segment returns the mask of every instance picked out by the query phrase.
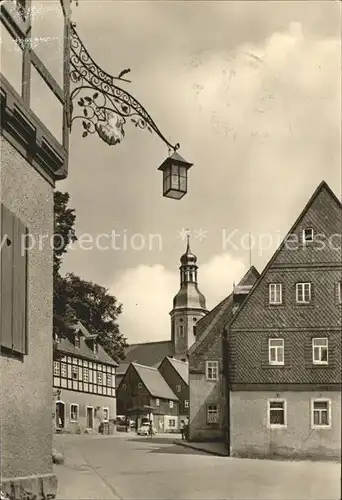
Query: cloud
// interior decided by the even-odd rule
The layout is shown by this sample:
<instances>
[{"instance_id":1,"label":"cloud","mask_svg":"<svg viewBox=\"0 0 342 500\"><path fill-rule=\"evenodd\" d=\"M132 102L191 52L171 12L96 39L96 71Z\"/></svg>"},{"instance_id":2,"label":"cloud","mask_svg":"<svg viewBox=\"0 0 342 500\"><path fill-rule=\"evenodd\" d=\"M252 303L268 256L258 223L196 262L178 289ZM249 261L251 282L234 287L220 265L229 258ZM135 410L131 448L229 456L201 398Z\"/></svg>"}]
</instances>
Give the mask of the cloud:
<instances>
[{"instance_id":1,"label":"cloud","mask_svg":"<svg viewBox=\"0 0 342 500\"><path fill-rule=\"evenodd\" d=\"M110 287L110 291L123 305L123 312L119 320L120 329L130 343L158 340L170 340L170 320L169 313L172 308L172 301L179 288L179 274L170 271L160 264L149 266L143 265L124 271L116 282ZM207 262L199 266L199 289L207 297L207 308L211 309L231 292L233 282L240 280L245 271L244 263L231 257L227 252L215 256Z\"/></svg>"}]
</instances>

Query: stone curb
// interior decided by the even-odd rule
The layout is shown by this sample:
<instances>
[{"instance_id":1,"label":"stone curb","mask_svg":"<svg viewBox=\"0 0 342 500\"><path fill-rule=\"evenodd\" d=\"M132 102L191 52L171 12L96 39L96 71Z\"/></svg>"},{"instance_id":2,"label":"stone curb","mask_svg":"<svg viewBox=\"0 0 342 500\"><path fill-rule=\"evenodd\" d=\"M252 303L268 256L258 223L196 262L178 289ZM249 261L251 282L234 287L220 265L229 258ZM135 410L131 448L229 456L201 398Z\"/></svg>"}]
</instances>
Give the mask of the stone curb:
<instances>
[{"instance_id":1,"label":"stone curb","mask_svg":"<svg viewBox=\"0 0 342 500\"><path fill-rule=\"evenodd\" d=\"M228 457L228 454L219 451L209 450L203 447L186 442L178 441L173 441L174 444L192 449L216 456Z\"/></svg>"}]
</instances>

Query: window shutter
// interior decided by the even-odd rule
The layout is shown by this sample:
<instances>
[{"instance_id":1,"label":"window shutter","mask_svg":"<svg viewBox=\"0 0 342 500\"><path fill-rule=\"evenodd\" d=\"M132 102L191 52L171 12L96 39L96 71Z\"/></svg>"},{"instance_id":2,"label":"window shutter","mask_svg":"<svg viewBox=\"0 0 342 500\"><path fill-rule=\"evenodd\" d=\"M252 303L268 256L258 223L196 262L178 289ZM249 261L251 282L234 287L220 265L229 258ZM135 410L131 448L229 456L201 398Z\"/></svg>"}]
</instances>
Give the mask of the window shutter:
<instances>
[{"instance_id":1,"label":"window shutter","mask_svg":"<svg viewBox=\"0 0 342 500\"><path fill-rule=\"evenodd\" d=\"M23 354L27 354L27 337L26 333L27 323L27 313L27 252L25 248L27 229L18 218L14 218L14 227L13 234L14 238L13 259L13 315L12 319L13 339L13 350Z\"/></svg>"},{"instance_id":2,"label":"window shutter","mask_svg":"<svg viewBox=\"0 0 342 500\"><path fill-rule=\"evenodd\" d=\"M3 205L1 205L1 242L2 246L1 253L1 330L2 334L1 345L23 355L27 353L27 310L27 253L23 245L27 230L23 223Z\"/></svg>"},{"instance_id":3,"label":"window shutter","mask_svg":"<svg viewBox=\"0 0 342 500\"><path fill-rule=\"evenodd\" d=\"M11 212L1 203L1 307L0 314L1 320L1 347L12 349L12 319L13 275L12 271L13 267L13 221Z\"/></svg>"}]
</instances>

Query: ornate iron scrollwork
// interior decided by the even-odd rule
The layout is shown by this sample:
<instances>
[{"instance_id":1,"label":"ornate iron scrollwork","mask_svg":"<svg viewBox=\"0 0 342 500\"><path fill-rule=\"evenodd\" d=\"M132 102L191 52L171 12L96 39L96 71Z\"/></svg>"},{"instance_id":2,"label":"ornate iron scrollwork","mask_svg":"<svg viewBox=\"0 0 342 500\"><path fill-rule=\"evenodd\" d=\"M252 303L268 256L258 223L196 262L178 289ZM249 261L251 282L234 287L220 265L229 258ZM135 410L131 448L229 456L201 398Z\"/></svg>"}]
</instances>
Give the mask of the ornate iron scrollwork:
<instances>
[{"instance_id":1,"label":"ornate iron scrollwork","mask_svg":"<svg viewBox=\"0 0 342 500\"><path fill-rule=\"evenodd\" d=\"M70 93L70 114L69 125L70 129L75 119L82 119L83 131L82 137L86 137L89 134L96 134L109 145L114 145L121 142L125 134L124 127L128 119L136 127L156 133L168 147L172 151L179 149L179 144L173 145L165 138L143 106L130 94L116 85L117 81L130 82L122 77L131 70L122 70L118 77L113 77L101 69L93 60L84 46L72 24L70 30L71 41L70 68L70 77L75 87ZM74 114L75 102L82 113Z\"/></svg>"}]
</instances>

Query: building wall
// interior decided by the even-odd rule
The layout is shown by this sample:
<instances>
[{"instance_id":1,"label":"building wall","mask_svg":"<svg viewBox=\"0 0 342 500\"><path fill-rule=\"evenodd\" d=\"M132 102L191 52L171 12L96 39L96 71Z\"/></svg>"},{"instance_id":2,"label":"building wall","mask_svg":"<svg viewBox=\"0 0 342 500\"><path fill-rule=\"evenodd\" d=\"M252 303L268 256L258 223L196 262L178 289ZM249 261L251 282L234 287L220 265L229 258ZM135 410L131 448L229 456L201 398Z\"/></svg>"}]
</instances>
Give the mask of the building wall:
<instances>
[{"instance_id":1,"label":"building wall","mask_svg":"<svg viewBox=\"0 0 342 500\"><path fill-rule=\"evenodd\" d=\"M169 386L179 399L179 414L183 415L183 420L189 413L189 386L178 373L167 359L164 360L158 369Z\"/></svg>"},{"instance_id":2,"label":"building wall","mask_svg":"<svg viewBox=\"0 0 342 500\"><path fill-rule=\"evenodd\" d=\"M308 458L341 457L341 392L312 391L304 392L277 392L242 391L240 392L231 392L230 400L231 418L231 450L233 455L242 456L279 456ZM326 398L331 400L331 428L311 429L311 400L317 398ZM267 423L267 399L286 399L287 413L287 426L283 429L269 429Z\"/></svg>"},{"instance_id":3,"label":"building wall","mask_svg":"<svg viewBox=\"0 0 342 500\"><path fill-rule=\"evenodd\" d=\"M222 412L223 408L223 393L222 389L223 377L221 374L218 381L207 381L204 373L190 373L190 404L189 427L189 437L191 441L211 441L224 438L222 422L223 418ZM207 424L207 405L211 403L218 404L220 408L220 418L218 424Z\"/></svg>"},{"instance_id":4,"label":"building wall","mask_svg":"<svg viewBox=\"0 0 342 500\"><path fill-rule=\"evenodd\" d=\"M94 409L94 421L93 430L98 432L100 424L103 420L103 408L109 408L109 420L116 419L116 398L112 397L98 395L62 389L58 399L65 404L65 430L76 433L79 432L83 433L87 429L86 412L86 407L91 405ZM78 420L75 422L70 421L70 404L79 404L79 409ZM53 418L55 418L55 405L53 408ZM95 413L95 409L100 406L100 409Z\"/></svg>"},{"instance_id":5,"label":"building wall","mask_svg":"<svg viewBox=\"0 0 342 500\"><path fill-rule=\"evenodd\" d=\"M0 418L1 424L1 470L3 478L48 474L52 472L52 429L50 412L52 393L52 313L53 307L52 248L46 239L39 249L37 244L28 251L28 353L22 360L2 353L0 358L1 386ZM5 139L1 138L1 159L0 174L1 180L0 201L19 218L28 228L33 237L38 240L39 235L53 235L53 187L47 183Z\"/></svg>"}]
</instances>

